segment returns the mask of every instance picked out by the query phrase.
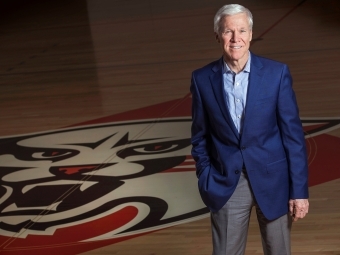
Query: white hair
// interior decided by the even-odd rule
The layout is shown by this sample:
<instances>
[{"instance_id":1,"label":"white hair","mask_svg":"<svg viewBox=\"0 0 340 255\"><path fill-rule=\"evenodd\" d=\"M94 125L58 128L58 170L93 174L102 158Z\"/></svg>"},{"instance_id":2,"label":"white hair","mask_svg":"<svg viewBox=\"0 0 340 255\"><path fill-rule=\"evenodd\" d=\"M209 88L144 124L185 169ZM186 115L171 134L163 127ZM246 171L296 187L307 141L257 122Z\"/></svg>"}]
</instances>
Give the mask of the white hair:
<instances>
[{"instance_id":1,"label":"white hair","mask_svg":"<svg viewBox=\"0 0 340 255\"><path fill-rule=\"evenodd\" d=\"M218 33L221 32L220 29L220 21L226 16L230 16L241 13L245 13L247 15L250 29L252 30L253 24L253 17L251 13L248 9L241 5L235 4L227 4L229 5L225 5L219 9L215 15L214 20L214 32Z\"/></svg>"}]
</instances>

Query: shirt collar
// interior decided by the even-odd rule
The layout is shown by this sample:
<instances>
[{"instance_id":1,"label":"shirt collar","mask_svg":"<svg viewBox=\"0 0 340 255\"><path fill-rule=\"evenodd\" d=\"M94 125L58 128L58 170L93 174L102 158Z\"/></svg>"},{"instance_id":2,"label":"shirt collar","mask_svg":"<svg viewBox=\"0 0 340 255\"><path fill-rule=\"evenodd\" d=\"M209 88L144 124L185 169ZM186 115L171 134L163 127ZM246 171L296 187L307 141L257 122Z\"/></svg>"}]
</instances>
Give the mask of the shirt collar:
<instances>
[{"instance_id":1,"label":"shirt collar","mask_svg":"<svg viewBox=\"0 0 340 255\"><path fill-rule=\"evenodd\" d=\"M245 67L242 72L246 72L250 73L251 56L251 55L250 51L249 54L249 56L246 64ZM227 73L233 73L233 72L229 67L225 61L223 59L224 66L223 64L224 70L224 72Z\"/></svg>"}]
</instances>

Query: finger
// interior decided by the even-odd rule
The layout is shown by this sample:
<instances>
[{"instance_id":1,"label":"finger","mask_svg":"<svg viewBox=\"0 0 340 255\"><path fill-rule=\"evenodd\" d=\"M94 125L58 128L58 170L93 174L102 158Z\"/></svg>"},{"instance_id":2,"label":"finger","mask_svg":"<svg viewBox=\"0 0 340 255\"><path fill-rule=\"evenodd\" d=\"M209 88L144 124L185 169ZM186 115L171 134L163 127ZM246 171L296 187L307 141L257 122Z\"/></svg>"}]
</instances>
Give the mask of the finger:
<instances>
[{"instance_id":1,"label":"finger","mask_svg":"<svg viewBox=\"0 0 340 255\"><path fill-rule=\"evenodd\" d=\"M306 216L306 212L302 210L298 211L297 211L295 215L295 216L297 219L301 219L305 217Z\"/></svg>"},{"instance_id":2,"label":"finger","mask_svg":"<svg viewBox=\"0 0 340 255\"><path fill-rule=\"evenodd\" d=\"M299 219L301 219L305 217L306 216L305 212L301 212L299 215Z\"/></svg>"},{"instance_id":3,"label":"finger","mask_svg":"<svg viewBox=\"0 0 340 255\"><path fill-rule=\"evenodd\" d=\"M306 209L305 210L307 214L309 211L309 204L307 202L306 207Z\"/></svg>"},{"instance_id":4,"label":"finger","mask_svg":"<svg viewBox=\"0 0 340 255\"><path fill-rule=\"evenodd\" d=\"M298 221L299 218L295 215L293 215L293 220L294 222Z\"/></svg>"},{"instance_id":5,"label":"finger","mask_svg":"<svg viewBox=\"0 0 340 255\"><path fill-rule=\"evenodd\" d=\"M295 214L293 218L294 222L298 221L298 220L302 218L300 216Z\"/></svg>"},{"instance_id":6,"label":"finger","mask_svg":"<svg viewBox=\"0 0 340 255\"><path fill-rule=\"evenodd\" d=\"M295 210L300 212L301 211L307 211L307 207L303 204L296 204L295 209Z\"/></svg>"},{"instance_id":7,"label":"finger","mask_svg":"<svg viewBox=\"0 0 340 255\"><path fill-rule=\"evenodd\" d=\"M296 209L294 206L293 219L295 221L297 221L300 217L300 211L296 210Z\"/></svg>"},{"instance_id":8,"label":"finger","mask_svg":"<svg viewBox=\"0 0 340 255\"><path fill-rule=\"evenodd\" d=\"M290 215L293 216L294 214L294 205L292 201L289 202L289 207Z\"/></svg>"},{"instance_id":9,"label":"finger","mask_svg":"<svg viewBox=\"0 0 340 255\"><path fill-rule=\"evenodd\" d=\"M295 217L298 219L300 219L302 216L301 212L297 211L295 214Z\"/></svg>"}]
</instances>

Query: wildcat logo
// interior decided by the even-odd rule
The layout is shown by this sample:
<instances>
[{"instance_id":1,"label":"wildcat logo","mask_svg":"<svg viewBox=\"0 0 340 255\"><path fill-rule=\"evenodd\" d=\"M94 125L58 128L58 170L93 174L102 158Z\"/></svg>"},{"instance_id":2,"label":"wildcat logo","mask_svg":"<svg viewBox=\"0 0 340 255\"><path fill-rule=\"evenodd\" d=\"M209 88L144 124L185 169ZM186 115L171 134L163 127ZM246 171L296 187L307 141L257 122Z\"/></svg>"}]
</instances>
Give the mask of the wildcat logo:
<instances>
[{"instance_id":1,"label":"wildcat logo","mask_svg":"<svg viewBox=\"0 0 340 255\"><path fill-rule=\"evenodd\" d=\"M208 211L201 200L197 188L197 181L194 162L190 155L191 146L190 139L191 118L187 112L182 113L183 117L177 112L172 112L173 116L166 116L157 121L153 118L149 120L121 121L106 119L106 123L85 125L52 131L20 136L6 137L0 139L0 174L1 178L0 195L0 246L3 251L7 250L14 254L65 254L63 248L67 246L68 254L73 254L110 244L167 227L206 217ZM325 133L340 128L340 118L316 119L302 118L309 155L310 173L310 186L340 178L340 171L334 169L321 173L320 169L340 165L340 161L337 156L340 152L339 144L340 138ZM44 243L44 248L38 251L33 249ZM332 153L319 153L328 148ZM146 109L138 109L134 114L138 114ZM76 248L71 252L70 243Z\"/></svg>"},{"instance_id":2,"label":"wildcat logo","mask_svg":"<svg viewBox=\"0 0 340 255\"><path fill-rule=\"evenodd\" d=\"M1 165L0 170L2 182L1 188L0 221L1 235L11 236L20 232L19 238L24 238L28 235L52 235L56 229L79 224L107 216L129 206L136 209L131 221L100 238L116 236L159 228L163 225L169 226L169 224L201 215L207 212L196 190L195 166L190 154L190 119L165 119L156 124L148 121L117 123L67 129L18 137L3 139L0 156ZM190 194L190 204L188 198L180 194Z\"/></svg>"}]
</instances>

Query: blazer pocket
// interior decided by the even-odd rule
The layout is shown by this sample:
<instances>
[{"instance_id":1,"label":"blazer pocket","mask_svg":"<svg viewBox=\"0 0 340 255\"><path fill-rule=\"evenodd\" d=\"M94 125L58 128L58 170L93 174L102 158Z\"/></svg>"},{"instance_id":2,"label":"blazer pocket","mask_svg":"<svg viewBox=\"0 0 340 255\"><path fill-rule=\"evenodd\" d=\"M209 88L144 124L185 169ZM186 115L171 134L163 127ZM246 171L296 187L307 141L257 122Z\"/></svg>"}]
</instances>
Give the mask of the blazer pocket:
<instances>
[{"instance_id":1,"label":"blazer pocket","mask_svg":"<svg viewBox=\"0 0 340 255\"><path fill-rule=\"evenodd\" d=\"M208 188L207 184L208 182L207 178L208 180L210 169L210 165L209 165L205 167L200 174L198 178L198 186L200 191L204 191Z\"/></svg>"},{"instance_id":2,"label":"blazer pocket","mask_svg":"<svg viewBox=\"0 0 340 255\"><path fill-rule=\"evenodd\" d=\"M288 166L287 159L286 158L267 164L267 171L268 173L272 173L274 172L286 170L288 169Z\"/></svg>"}]
</instances>

